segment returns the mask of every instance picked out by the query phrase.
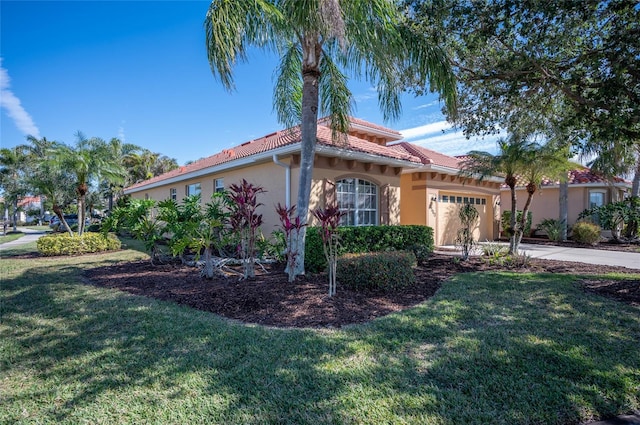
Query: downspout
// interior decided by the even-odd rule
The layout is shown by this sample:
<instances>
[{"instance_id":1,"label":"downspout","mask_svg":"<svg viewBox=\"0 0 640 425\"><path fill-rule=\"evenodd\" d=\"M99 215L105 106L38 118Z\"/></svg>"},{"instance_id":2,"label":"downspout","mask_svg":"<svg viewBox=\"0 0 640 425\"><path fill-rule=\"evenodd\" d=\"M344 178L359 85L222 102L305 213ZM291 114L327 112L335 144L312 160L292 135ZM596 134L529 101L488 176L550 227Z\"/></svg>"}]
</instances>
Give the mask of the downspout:
<instances>
[{"instance_id":1,"label":"downspout","mask_svg":"<svg viewBox=\"0 0 640 425\"><path fill-rule=\"evenodd\" d=\"M291 183L291 168L290 164L285 164L287 163L282 162L278 159L276 153L272 157L274 163L285 168L285 205L287 209L291 207L290 197Z\"/></svg>"}]
</instances>

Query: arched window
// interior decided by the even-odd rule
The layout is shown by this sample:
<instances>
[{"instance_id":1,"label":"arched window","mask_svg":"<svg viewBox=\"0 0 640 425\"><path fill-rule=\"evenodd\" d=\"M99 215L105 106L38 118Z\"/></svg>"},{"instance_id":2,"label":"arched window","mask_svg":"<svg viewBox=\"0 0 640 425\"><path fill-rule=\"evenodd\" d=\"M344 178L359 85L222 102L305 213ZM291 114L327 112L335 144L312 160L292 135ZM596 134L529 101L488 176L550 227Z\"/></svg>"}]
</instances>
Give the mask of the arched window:
<instances>
[{"instance_id":1,"label":"arched window","mask_svg":"<svg viewBox=\"0 0 640 425\"><path fill-rule=\"evenodd\" d=\"M355 178L348 178L336 181L336 195L338 207L346 213L341 219L340 225L378 225L378 189L376 185L368 181Z\"/></svg>"}]
</instances>

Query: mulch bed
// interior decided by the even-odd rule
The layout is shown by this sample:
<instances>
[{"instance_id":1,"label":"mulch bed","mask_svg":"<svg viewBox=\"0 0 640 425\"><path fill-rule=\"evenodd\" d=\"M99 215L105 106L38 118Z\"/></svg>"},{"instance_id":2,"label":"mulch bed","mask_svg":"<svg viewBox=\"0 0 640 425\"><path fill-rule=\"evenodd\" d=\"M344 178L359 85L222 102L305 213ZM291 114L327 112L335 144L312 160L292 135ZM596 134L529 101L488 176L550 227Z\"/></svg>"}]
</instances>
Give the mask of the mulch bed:
<instances>
[{"instance_id":1,"label":"mulch bed","mask_svg":"<svg viewBox=\"0 0 640 425\"><path fill-rule=\"evenodd\" d=\"M363 323L384 315L409 308L433 296L445 280L457 273L505 269L480 258L473 258L465 262L453 262L451 255L433 254L426 265L416 268L417 283L404 289L388 293L353 291L339 286L335 297L327 297L328 284L326 275L322 274L305 276L290 284L281 267L274 266L265 271L257 270L256 277L245 281L238 281L235 277L227 278L219 277L212 280L201 278L196 268L179 265L152 265L147 261L126 262L88 270L85 274L87 283L122 290L130 293L174 302L244 322L280 327L341 327L349 324ZM635 278L616 280L590 279L587 275L599 275L610 272L635 273L639 271L620 267L614 267L548 260L532 259L526 271L577 274L586 275L583 281L584 289L640 307L640 280Z\"/></svg>"}]
</instances>

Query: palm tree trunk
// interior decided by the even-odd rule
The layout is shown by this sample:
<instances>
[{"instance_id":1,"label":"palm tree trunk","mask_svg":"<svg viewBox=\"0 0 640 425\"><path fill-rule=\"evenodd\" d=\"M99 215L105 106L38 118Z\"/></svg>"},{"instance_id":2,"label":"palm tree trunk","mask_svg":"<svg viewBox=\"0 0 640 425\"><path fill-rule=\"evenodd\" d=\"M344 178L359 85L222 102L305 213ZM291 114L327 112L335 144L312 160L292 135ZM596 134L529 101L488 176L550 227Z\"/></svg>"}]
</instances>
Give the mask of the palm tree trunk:
<instances>
[{"instance_id":1,"label":"palm tree trunk","mask_svg":"<svg viewBox=\"0 0 640 425\"><path fill-rule=\"evenodd\" d=\"M568 181L564 180L560 182L559 189L559 211L560 233L560 240L565 241L567 240L568 212Z\"/></svg>"},{"instance_id":2,"label":"palm tree trunk","mask_svg":"<svg viewBox=\"0 0 640 425\"><path fill-rule=\"evenodd\" d=\"M511 206L510 229L510 238L509 253L510 255L517 254L517 250L519 242L520 241L516 242L516 230L517 222L516 218L517 214L517 202L515 186L510 187L511 199Z\"/></svg>"},{"instance_id":3,"label":"palm tree trunk","mask_svg":"<svg viewBox=\"0 0 640 425\"><path fill-rule=\"evenodd\" d=\"M316 60L309 63L305 59L303 66L302 120L301 125L301 156L297 210L301 223L306 224L308 219L309 205L315 152L316 148L318 109L319 99L318 82L320 74L318 70L318 55L314 48L310 47L315 55ZM306 229L304 225L295 236L297 240L295 245L297 251L294 275L304 275L304 262ZM307 56L307 46L305 46L305 56Z\"/></svg>"}]
</instances>

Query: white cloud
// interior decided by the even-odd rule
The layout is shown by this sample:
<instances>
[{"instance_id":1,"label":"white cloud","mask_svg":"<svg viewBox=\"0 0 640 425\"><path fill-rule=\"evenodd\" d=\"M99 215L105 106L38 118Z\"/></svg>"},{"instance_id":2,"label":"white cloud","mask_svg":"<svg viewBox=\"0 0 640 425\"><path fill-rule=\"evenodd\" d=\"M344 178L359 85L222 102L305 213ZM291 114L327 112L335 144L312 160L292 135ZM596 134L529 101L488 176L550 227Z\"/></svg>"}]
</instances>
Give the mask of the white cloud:
<instances>
[{"instance_id":1,"label":"white cloud","mask_svg":"<svg viewBox=\"0 0 640 425\"><path fill-rule=\"evenodd\" d=\"M439 121L432 123L428 124L403 130L400 130L400 132L405 139L412 139L423 136L436 133L440 133L444 131L450 130L452 126L449 122L445 121Z\"/></svg>"},{"instance_id":2,"label":"white cloud","mask_svg":"<svg viewBox=\"0 0 640 425\"><path fill-rule=\"evenodd\" d=\"M118 131L118 139L122 142L124 143L126 139L125 138L125 131L123 126L124 122L124 120L122 124L122 125L119 126Z\"/></svg>"},{"instance_id":3,"label":"white cloud","mask_svg":"<svg viewBox=\"0 0 640 425\"><path fill-rule=\"evenodd\" d=\"M17 128L25 135L31 135L37 138L40 138L40 133L32 118L29 114L23 107L19 98L17 98L11 90L10 83L10 78L7 70L2 67L2 60L0 57L0 107L6 109L7 114L14 122Z\"/></svg>"},{"instance_id":4,"label":"white cloud","mask_svg":"<svg viewBox=\"0 0 640 425\"><path fill-rule=\"evenodd\" d=\"M439 105L439 101L434 101L429 103L416 106L417 107L415 107L411 109L416 110L428 108Z\"/></svg>"}]
</instances>

